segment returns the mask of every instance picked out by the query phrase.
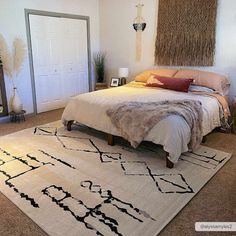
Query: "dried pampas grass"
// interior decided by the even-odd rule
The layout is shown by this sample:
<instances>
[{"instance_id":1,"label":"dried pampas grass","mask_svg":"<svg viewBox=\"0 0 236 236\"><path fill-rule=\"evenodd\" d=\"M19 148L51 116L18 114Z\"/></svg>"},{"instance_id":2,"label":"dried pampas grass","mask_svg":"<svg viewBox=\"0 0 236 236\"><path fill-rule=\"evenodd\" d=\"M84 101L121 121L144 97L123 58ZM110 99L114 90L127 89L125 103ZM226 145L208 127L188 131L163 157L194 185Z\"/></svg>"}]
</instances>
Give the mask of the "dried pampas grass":
<instances>
[{"instance_id":1,"label":"dried pampas grass","mask_svg":"<svg viewBox=\"0 0 236 236\"><path fill-rule=\"evenodd\" d=\"M26 54L26 50L24 42L21 39L17 38L16 38L13 43L14 52L13 53L13 70L15 73L16 78L20 71Z\"/></svg>"},{"instance_id":2,"label":"dried pampas grass","mask_svg":"<svg viewBox=\"0 0 236 236\"><path fill-rule=\"evenodd\" d=\"M2 63L4 71L9 78L12 78L13 76L13 70L12 61L12 57L6 42L3 36L2 35L1 33L0 35L0 56Z\"/></svg>"},{"instance_id":3,"label":"dried pampas grass","mask_svg":"<svg viewBox=\"0 0 236 236\"><path fill-rule=\"evenodd\" d=\"M13 52L12 56L11 53L3 36L0 33L0 58L2 62L4 73L13 81L18 75L21 69L26 53L26 48L24 43L21 39L17 38L14 40L13 45Z\"/></svg>"}]
</instances>

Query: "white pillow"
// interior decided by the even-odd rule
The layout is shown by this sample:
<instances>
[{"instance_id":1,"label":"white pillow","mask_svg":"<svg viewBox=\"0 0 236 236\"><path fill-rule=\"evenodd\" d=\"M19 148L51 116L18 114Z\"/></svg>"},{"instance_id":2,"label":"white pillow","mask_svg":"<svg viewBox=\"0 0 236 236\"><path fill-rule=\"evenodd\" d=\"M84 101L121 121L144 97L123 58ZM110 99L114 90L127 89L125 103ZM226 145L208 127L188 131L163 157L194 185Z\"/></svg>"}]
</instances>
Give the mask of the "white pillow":
<instances>
[{"instance_id":1,"label":"white pillow","mask_svg":"<svg viewBox=\"0 0 236 236\"><path fill-rule=\"evenodd\" d=\"M190 85L189 90L191 92L201 92L214 93L215 91L215 90L204 86L194 85Z\"/></svg>"}]
</instances>

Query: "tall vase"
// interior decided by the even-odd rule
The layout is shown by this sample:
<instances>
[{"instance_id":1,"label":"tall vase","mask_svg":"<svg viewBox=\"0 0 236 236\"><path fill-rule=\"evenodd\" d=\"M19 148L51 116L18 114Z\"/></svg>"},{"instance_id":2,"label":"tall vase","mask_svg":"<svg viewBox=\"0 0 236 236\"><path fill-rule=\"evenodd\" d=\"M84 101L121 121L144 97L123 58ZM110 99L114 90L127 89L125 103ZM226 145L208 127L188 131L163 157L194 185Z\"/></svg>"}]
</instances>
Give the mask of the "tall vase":
<instances>
[{"instance_id":1,"label":"tall vase","mask_svg":"<svg viewBox=\"0 0 236 236\"><path fill-rule=\"evenodd\" d=\"M14 88L12 101L11 108L13 112L18 113L22 111L23 107L22 103L18 94L17 89L15 86Z\"/></svg>"}]
</instances>

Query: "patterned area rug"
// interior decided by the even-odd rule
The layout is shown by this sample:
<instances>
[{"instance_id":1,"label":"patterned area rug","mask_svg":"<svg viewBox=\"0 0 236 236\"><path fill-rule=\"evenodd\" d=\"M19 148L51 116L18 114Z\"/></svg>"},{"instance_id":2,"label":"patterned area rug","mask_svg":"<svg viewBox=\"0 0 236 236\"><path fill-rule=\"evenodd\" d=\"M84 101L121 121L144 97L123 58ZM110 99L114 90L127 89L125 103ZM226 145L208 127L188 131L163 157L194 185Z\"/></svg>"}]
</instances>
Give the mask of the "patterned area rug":
<instances>
[{"instance_id":1,"label":"patterned area rug","mask_svg":"<svg viewBox=\"0 0 236 236\"><path fill-rule=\"evenodd\" d=\"M194 153L187 153L182 156L174 169L166 169L165 164L164 154L158 146L147 143L142 145L137 149L132 149L125 141L112 147L107 145L104 135L88 128L77 126L70 132L66 131L59 121L47 125L25 130L0 138L0 190L4 194L50 235L107 235L136 235L154 236L158 234L163 228L194 196L229 159L232 155L202 146Z\"/></svg>"}]
</instances>

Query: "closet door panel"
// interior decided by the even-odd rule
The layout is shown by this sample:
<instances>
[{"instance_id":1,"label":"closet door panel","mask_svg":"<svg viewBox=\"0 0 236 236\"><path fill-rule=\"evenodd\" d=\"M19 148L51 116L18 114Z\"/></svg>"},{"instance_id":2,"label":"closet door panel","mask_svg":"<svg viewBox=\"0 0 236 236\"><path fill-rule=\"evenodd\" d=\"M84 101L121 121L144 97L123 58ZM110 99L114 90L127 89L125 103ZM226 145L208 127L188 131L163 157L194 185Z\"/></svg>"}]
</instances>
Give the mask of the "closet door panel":
<instances>
[{"instance_id":1,"label":"closet door panel","mask_svg":"<svg viewBox=\"0 0 236 236\"><path fill-rule=\"evenodd\" d=\"M88 92L89 88L87 81L84 80L84 79L87 75L87 73L85 72L79 72L79 91L80 93L84 93Z\"/></svg>"},{"instance_id":2,"label":"closet door panel","mask_svg":"<svg viewBox=\"0 0 236 236\"><path fill-rule=\"evenodd\" d=\"M63 69L64 90L64 94L65 100L69 101L69 98L82 93L89 91L88 72L88 62L87 39L87 29L86 22L83 20L64 19L64 27L65 31L64 33L65 37L63 37L64 41L64 65ZM69 77L70 84L68 84L68 79ZM83 74L82 79L81 76L81 71ZM84 80L81 84L81 80Z\"/></svg>"},{"instance_id":3,"label":"closet door panel","mask_svg":"<svg viewBox=\"0 0 236 236\"><path fill-rule=\"evenodd\" d=\"M52 17L38 16L34 15L30 15L31 38L33 59L34 73L36 93L37 111L42 112L62 107L63 101L61 98L61 56L58 52L61 47L61 41L56 39L61 38L61 32L60 19Z\"/></svg>"}]
</instances>

